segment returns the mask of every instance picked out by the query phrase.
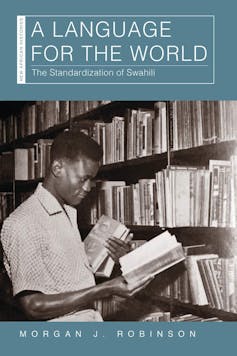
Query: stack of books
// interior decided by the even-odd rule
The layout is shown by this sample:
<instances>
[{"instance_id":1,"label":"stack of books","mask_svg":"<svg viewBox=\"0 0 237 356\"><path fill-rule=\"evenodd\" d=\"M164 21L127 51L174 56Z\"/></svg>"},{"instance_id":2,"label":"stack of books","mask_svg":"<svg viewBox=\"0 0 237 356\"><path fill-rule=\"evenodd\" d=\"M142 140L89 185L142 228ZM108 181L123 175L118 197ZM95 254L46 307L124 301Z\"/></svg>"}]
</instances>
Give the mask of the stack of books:
<instances>
[{"instance_id":1,"label":"stack of books","mask_svg":"<svg viewBox=\"0 0 237 356\"><path fill-rule=\"evenodd\" d=\"M42 178L46 176L49 167L50 161L50 153L53 140L49 139L41 139L34 143L33 147L27 148L19 148L15 149L14 153L15 161L15 180L30 180L38 178Z\"/></svg>"}]
</instances>

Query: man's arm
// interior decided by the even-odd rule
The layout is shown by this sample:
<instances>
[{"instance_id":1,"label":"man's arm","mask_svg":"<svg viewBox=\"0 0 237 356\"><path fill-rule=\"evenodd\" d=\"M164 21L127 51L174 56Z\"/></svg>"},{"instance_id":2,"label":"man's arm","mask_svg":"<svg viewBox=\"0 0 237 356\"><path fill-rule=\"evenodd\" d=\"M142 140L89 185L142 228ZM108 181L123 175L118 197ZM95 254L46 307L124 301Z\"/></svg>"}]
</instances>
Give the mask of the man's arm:
<instances>
[{"instance_id":1,"label":"man's arm","mask_svg":"<svg viewBox=\"0 0 237 356\"><path fill-rule=\"evenodd\" d=\"M96 300L111 296L112 295L118 295L124 297L130 297L145 287L151 280L151 277L145 281L144 280L138 285L128 285L122 276L120 276L111 280L89 288L78 291L50 295L32 291L24 294L20 293L17 297L20 306L26 315L30 320L47 320L62 316L68 313L79 311L84 309L92 304Z\"/></svg>"}]
</instances>

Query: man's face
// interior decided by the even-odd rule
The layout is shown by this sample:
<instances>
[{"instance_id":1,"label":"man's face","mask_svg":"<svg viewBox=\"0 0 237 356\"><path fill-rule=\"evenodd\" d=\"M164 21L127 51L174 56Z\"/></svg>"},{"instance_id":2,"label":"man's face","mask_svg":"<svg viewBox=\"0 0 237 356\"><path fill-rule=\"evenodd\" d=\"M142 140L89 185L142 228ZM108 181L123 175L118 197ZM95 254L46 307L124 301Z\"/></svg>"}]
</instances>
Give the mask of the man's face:
<instances>
[{"instance_id":1,"label":"man's face","mask_svg":"<svg viewBox=\"0 0 237 356\"><path fill-rule=\"evenodd\" d=\"M57 181L57 190L59 197L62 202L72 206L78 205L91 189L91 181L96 175L100 166L100 163L91 160L87 158L77 158L79 159L73 162L63 160L62 164L61 173Z\"/></svg>"}]
</instances>

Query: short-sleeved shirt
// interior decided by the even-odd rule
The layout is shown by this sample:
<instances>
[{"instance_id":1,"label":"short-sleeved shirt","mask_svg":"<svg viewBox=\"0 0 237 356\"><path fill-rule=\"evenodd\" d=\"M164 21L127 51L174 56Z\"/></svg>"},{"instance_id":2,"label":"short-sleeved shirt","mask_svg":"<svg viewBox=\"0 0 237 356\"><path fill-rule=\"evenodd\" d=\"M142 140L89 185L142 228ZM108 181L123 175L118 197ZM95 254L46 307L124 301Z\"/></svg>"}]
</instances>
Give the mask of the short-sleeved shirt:
<instances>
[{"instance_id":1,"label":"short-sleeved shirt","mask_svg":"<svg viewBox=\"0 0 237 356\"><path fill-rule=\"evenodd\" d=\"M5 220L1 233L1 240L4 252L4 264L12 283L14 295L26 290L35 291L39 291L46 294L54 294L81 290L95 285L95 280L88 261L77 225L77 217L76 210L70 206L66 205L62 207L54 196L40 184L39 184L34 194L24 202Z\"/></svg>"}]
</instances>

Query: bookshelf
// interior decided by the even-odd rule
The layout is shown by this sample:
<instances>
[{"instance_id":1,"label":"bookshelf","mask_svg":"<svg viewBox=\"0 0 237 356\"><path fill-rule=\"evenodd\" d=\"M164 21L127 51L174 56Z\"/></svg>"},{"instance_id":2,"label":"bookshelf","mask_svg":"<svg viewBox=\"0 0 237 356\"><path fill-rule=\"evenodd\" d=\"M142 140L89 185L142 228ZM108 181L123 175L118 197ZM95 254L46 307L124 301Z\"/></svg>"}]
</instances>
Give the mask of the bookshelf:
<instances>
[{"instance_id":1,"label":"bookshelf","mask_svg":"<svg viewBox=\"0 0 237 356\"><path fill-rule=\"evenodd\" d=\"M207 306L200 306L194 305L190 303L183 303L179 301L168 298L163 297L159 297L158 300L163 305L164 309L168 307L171 313L171 315L175 315L179 314L186 313L197 315L204 318L214 317L218 317L220 320L227 321L237 321L237 317L236 313L226 312L222 310L211 308ZM152 302L155 303L155 301Z\"/></svg>"},{"instance_id":2,"label":"bookshelf","mask_svg":"<svg viewBox=\"0 0 237 356\"><path fill-rule=\"evenodd\" d=\"M7 152L13 153L15 149L32 147L39 140L52 139L61 131L74 127L78 127L90 134L98 129L97 138L108 138L114 128L121 130L120 140L124 141L123 152L124 156L116 162L104 162L98 174L97 180L124 181L127 186L135 186L140 180L149 179L155 179L155 174L173 166L186 168L195 166L208 170L209 160L229 160L232 155L236 155L237 149L237 128L232 115L237 112L237 102L190 102L118 101L116 102L55 102L50 102L49 108L44 111L55 112L56 108L66 107L67 116L64 122L60 122L60 113L57 114L58 119L57 123L33 133L26 132L25 136L17 136L17 129L13 130L16 137L7 142L0 142L0 154ZM224 226L183 226L157 225L154 220L150 225L125 223L134 235L134 239L144 239L148 240L166 230L175 235L184 246L205 244L208 253L217 253L222 258L228 258L236 255L237 249L237 240L236 221L233 227L226 217ZM162 305L170 310L173 315L184 312L192 313L205 318L215 316L223 320L237 320L237 313L230 312L213 308L207 305L203 306L184 303L171 297L157 296L156 301L150 296L152 302ZM42 122L41 102L1 102L0 107L0 122L11 120L15 126L18 121L25 122L23 113L30 112L36 121L40 114ZM36 188L37 184L42 181L43 177L37 177L33 179L17 180L13 177L8 181L0 181L0 193L12 193L13 199L13 209ZM158 148L152 147L152 155L150 152L149 133L151 121L159 115L159 131L156 135L156 140L163 136L163 146ZM79 226L83 238L93 226L87 219L79 220ZM130 124L134 126L137 119L136 137L129 136ZM119 150L113 140L109 138L106 144L115 145L114 158ZM201 136L194 132L200 129L201 123L204 140L200 146ZM123 118L124 126L120 126L119 119L113 124L115 118ZM230 128L225 123L230 114ZM13 136L1 133L0 137ZM152 130L153 144L155 139L155 135ZM31 126L35 131L35 121ZM186 146L185 136L189 138ZM44 109L48 102L43 102ZM186 110L184 115L182 117L182 110ZM220 118L221 125L217 124ZM141 141L144 148L140 147ZM132 139L132 147L129 146ZM195 147L191 144L195 141ZM130 153L130 159L126 159ZM225 171L224 175L229 176Z\"/></svg>"}]
</instances>

